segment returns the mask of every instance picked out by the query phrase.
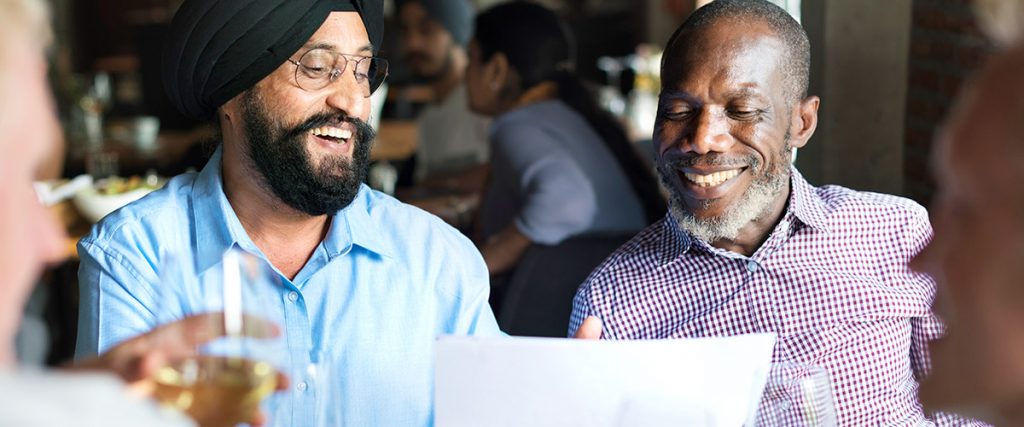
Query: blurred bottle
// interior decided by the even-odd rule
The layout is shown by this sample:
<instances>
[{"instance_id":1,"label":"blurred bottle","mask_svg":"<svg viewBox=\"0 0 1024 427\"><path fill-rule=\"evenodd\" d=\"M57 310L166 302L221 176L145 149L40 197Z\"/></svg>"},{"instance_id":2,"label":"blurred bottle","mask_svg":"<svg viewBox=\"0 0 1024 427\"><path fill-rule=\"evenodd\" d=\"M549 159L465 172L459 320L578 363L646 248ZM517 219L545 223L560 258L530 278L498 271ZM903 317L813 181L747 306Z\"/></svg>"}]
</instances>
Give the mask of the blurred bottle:
<instances>
[{"instance_id":1,"label":"blurred bottle","mask_svg":"<svg viewBox=\"0 0 1024 427\"><path fill-rule=\"evenodd\" d=\"M659 48L651 45L642 44L637 47L636 54L630 57L631 68L635 71L634 86L629 96L629 107L628 116L633 139L647 139L652 136L657 112L658 96L661 88L660 75L660 65L662 53Z\"/></svg>"}]
</instances>

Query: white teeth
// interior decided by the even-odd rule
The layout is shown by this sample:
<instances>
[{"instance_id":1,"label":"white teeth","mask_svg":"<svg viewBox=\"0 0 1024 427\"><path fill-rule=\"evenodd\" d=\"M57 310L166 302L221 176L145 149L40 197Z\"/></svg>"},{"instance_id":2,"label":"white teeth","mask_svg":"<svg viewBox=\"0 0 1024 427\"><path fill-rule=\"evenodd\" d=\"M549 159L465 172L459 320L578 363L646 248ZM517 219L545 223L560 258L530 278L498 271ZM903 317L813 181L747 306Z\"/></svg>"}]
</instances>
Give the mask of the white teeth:
<instances>
[{"instance_id":1,"label":"white teeth","mask_svg":"<svg viewBox=\"0 0 1024 427\"><path fill-rule=\"evenodd\" d=\"M321 127L310 130L310 132L316 136L323 136L343 140L347 140L352 137L352 132L350 130L333 127Z\"/></svg>"},{"instance_id":2,"label":"white teeth","mask_svg":"<svg viewBox=\"0 0 1024 427\"><path fill-rule=\"evenodd\" d=\"M720 185L738 175L741 171L741 169L734 169L732 170L717 172L705 175L690 173L684 173L687 179L695 183L701 187L711 187Z\"/></svg>"}]
</instances>

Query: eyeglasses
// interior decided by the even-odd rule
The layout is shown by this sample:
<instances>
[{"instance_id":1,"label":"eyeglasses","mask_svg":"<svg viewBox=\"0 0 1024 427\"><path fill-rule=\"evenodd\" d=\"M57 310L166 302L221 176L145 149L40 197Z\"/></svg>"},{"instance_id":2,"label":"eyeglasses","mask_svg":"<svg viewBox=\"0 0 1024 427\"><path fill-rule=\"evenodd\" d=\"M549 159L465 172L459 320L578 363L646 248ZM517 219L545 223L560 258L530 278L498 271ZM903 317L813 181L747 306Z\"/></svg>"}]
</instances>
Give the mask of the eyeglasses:
<instances>
[{"instance_id":1,"label":"eyeglasses","mask_svg":"<svg viewBox=\"0 0 1024 427\"><path fill-rule=\"evenodd\" d=\"M299 87L307 91L315 92L325 88L339 78L351 62L355 63L352 72L355 80L362 90L363 97L370 97L384 81L388 74L388 61L382 58L366 56L343 54L320 48L310 50L301 56L298 62L288 58L289 63L296 65L296 82Z\"/></svg>"}]
</instances>

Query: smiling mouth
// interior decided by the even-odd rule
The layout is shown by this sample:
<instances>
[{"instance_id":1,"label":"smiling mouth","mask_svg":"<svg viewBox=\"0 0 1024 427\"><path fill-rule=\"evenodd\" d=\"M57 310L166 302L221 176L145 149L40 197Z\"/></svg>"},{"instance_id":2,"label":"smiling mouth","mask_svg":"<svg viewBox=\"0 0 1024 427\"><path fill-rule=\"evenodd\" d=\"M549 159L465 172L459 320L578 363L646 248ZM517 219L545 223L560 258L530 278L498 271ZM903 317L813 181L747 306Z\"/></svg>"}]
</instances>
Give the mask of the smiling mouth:
<instances>
[{"instance_id":1,"label":"smiling mouth","mask_svg":"<svg viewBox=\"0 0 1024 427\"><path fill-rule=\"evenodd\" d=\"M715 187L723 184L742 173L745 168L739 168L706 174L689 173L685 172L683 174L687 180L701 188L706 188Z\"/></svg>"},{"instance_id":2,"label":"smiling mouth","mask_svg":"<svg viewBox=\"0 0 1024 427\"><path fill-rule=\"evenodd\" d=\"M312 135L338 144L342 144L346 142L351 138L353 134L351 130L329 126L315 128L309 131Z\"/></svg>"}]
</instances>

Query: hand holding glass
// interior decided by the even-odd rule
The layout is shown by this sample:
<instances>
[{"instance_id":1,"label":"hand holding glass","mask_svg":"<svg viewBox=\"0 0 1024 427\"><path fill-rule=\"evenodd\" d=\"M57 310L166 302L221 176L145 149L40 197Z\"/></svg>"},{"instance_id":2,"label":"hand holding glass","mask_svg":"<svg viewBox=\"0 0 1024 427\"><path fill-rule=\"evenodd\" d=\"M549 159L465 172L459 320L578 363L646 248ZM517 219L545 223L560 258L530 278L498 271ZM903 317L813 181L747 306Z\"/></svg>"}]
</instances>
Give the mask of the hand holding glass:
<instances>
[{"instance_id":1,"label":"hand holding glass","mask_svg":"<svg viewBox=\"0 0 1024 427\"><path fill-rule=\"evenodd\" d=\"M231 250L226 253L219 268L210 268L208 280L197 280L196 276L186 273L188 262L164 266L159 318L163 323L185 315L205 314L201 333L218 337L195 347L193 352L170 359L153 374L154 396L161 402L184 412L204 426L230 426L259 419L259 403L279 387L281 363L277 360L284 352L278 349L283 345L274 324L278 323L268 307L274 307L273 298L278 293L272 280L273 274L262 260L239 250ZM159 336L166 347L188 348L188 343L196 343L195 330L179 329Z\"/></svg>"}]
</instances>

